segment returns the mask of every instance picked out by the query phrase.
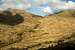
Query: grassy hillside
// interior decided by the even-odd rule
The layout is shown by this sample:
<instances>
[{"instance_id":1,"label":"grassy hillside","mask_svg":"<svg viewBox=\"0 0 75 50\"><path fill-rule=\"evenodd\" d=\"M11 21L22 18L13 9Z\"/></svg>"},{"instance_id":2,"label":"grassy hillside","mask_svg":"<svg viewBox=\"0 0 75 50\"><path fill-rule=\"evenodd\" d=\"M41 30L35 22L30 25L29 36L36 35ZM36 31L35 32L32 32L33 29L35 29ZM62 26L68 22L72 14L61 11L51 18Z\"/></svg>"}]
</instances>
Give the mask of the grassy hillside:
<instances>
[{"instance_id":1,"label":"grassy hillside","mask_svg":"<svg viewBox=\"0 0 75 50\"><path fill-rule=\"evenodd\" d=\"M75 35L74 37L75 31L75 11L73 10L62 11L62 12L52 15L50 15L46 17L42 17L31 14L23 11L17 10L16 10L13 12L12 11L11 15L4 15L6 13L2 13L0 16L1 17L0 24L0 36L1 34L0 38L1 37L0 39L1 43L0 41L0 46L1 50L11 50L11 48L20 48L17 50L25 48L27 50L27 49L30 50L35 50L35 49L37 50L41 48L53 47L57 45L62 43L66 43L70 41L74 41ZM17 24L17 22L15 21L20 21L22 19L16 20L16 19L19 18L20 17L24 20L22 21L21 22ZM18 16L16 15L12 16L12 14L12 13L17 13L18 15ZM14 24L12 26L12 23L16 23ZM14 17L18 17L17 18L16 18ZM9 20L12 19L13 19L13 20ZM8 20L7 22L5 21ZM3 18L2 17L3 14ZM14 22L14 18L15 20Z\"/></svg>"}]
</instances>

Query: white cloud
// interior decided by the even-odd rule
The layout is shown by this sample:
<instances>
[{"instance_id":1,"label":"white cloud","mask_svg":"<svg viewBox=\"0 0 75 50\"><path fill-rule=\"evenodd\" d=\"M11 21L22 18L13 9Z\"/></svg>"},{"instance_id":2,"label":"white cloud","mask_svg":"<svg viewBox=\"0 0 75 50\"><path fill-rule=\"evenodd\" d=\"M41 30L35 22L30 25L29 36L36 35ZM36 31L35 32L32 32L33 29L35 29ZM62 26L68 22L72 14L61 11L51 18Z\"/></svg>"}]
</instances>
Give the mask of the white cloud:
<instances>
[{"instance_id":1,"label":"white cloud","mask_svg":"<svg viewBox=\"0 0 75 50\"><path fill-rule=\"evenodd\" d=\"M2 2L4 3L0 5L0 10L1 10L4 9L2 10L9 8L11 8L16 9L14 8L21 9L26 10L26 9L36 6L37 7L43 4L47 3L48 5L45 7L43 7L42 11L46 13L51 13L58 12L60 10L73 9L75 9L75 2L69 1L67 2L59 0L20 0L19 2L15 2L18 0L5 0ZM32 3L32 1L33 1L33 2Z\"/></svg>"},{"instance_id":2,"label":"white cloud","mask_svg":"<svg viewBox=\"0 0 75 50\"><path fill-rule=\"evenodd\" d=\"M66 7L68 7L68 9L75 9L75 3L71 1L68 1L68 3L65 3Z\"/></svg>"},{"instance_id":3,"label":"white cloud","mask_svg":"<svg viewBox=\"0 0 75 50\"><path fill-rule=\"evenodd\" d=\"M75 3L71 1L68 1L68 3L65 2L63 2L61 0L21 0L20 3L18 5L15 5L16 2L13 2L18 0L5 0L3 4L6 4L6 7L8 7L9 6L10 8L15 8L17 6L18 8L23 8L23 9L27 7L31 7L31 6L40 6L41 4L48 3L49 4L49 7L59 8L58 9L65 9L65 7L69 9L70 8L71 9L72 6L72 10L75 7ZM36 3L32 3L32 1ZM28 1L31 1L31 2L28 2ZM22 2L24 2L22 3ZM22 6L24 6L22 7ZM23 8L23 7L25 7ZM9 5L8 5L9 4ZM2 6L2 5L1 5ZM27 6L26 5L27 5ZM1 7L0 8L1 8Z\"/></svg>"}]
</instances>

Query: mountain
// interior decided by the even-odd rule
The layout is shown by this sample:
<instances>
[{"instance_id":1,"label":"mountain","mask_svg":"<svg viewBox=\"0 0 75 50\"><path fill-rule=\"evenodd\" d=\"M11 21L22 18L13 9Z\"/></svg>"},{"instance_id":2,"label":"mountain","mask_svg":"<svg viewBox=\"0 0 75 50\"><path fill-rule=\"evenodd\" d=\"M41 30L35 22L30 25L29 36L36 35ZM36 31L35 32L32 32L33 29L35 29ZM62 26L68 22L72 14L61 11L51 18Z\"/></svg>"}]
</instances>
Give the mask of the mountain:
<instances>
[{"instance_id":1,"label":"mountain","mask_svg":"<svg viewBox=\"0 0 75 50\"><path fill-rule=\"evenodd\" d=\"M0 37L0 42L1 40L0 45L0 49L5 50L13 50L11 49L16 50L30 50L28 49L33 50L37 50L41 48L44 50L43 48L47 48L50 47L48 48L52 47L51 48L59 46L61 50L62 48L60 46L62 45L67 46L63 44L67 43L70 44L72 46L74 43L75 45L74 41L75 43L75 38L74 40L75 36L74 37L75 33L75 10L69 10L63 11L59 13L57 13L53 15L51 15L44 17L39 16L31 14L30 13L19 10L16 10L12 13L16 12L14 13L19 14L18 17L19 17L19 15L24 19L21 23L14 25L7 24L1 23L1 20L0 23L0 35L3 35L1 36ZM11 16L13 15L8 14L8 15L3 16L6 17L8 17L8 16L9 15L9 17L17 17L15 16ZM4 12L3 14L5 14ZM1 18L1 14L0 16ZM56 49L58 50L60 49Z\"/></svg>"}]
</instances>

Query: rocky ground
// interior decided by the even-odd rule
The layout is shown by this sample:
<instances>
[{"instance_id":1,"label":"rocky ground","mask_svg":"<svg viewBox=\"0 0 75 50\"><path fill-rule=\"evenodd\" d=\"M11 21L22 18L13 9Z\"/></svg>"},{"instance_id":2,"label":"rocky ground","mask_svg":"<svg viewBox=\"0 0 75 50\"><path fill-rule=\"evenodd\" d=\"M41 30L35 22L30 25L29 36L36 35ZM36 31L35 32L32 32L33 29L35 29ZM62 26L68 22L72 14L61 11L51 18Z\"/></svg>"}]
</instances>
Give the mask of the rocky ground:
<instances>
[{"instance_id":1,"label":"rocky ground","mask_svg":"<svg viewBox=\"0 0 75 50\"><path fill-rule=\"evenodd\" d=\"M14 10L13 12L11 11L9 12L5 11L0 13L0 50L40 50L40 48L43 48L54 47L60 44L67 43L72 44L70 43L74 44L75 40L74 37L75 39L75 11L71 10L63 11L59 13L52 15L50 15L46 17L42 17L35 15L22 11L18 10Z\"/></svg>"}]
</instances>

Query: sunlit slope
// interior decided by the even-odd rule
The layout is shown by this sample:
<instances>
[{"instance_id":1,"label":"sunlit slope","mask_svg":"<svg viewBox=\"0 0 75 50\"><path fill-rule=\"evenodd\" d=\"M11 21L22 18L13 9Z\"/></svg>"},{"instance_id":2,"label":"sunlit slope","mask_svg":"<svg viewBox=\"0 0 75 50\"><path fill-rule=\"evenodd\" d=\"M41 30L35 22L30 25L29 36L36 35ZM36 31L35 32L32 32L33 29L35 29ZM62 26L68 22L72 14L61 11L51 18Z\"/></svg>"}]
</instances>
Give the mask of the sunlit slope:
<instances>
[{"instance_id":1,"label":"sunlit slope","mask_svg":"<svg viewBox=\"0 0 75 50\"><path fill-rule=\"evenodd\" d=\"M39 49L40 48L44 48L58 45L59 41L61 43L62 42L67 43L65 42L73 41L75 37L75 36L73 36L75 33L75 11L73 10L66 10L68 11L63 11L59 13L45 17L45 18L31 14L30 14L26 12L18 11L19 14L24 18L24 22L21 23L12 27L13 26L8 27L6 26L8 25L4 25L1 27L2 28L0 29L5 31L5 33L4 32L1 32L2 36L3 34L3 33L6 35L4 36L8 36L9 35L9 32L10 32L12 32L11 35L14 31L15 32L18 34L18 33L22 34L22 36L21 41L20 41L16 43L10 44L9 46L9 44L5 47L3 47L0 49L6 50L12 47L13 48L21 48L19 49L26 48L32 50ZM8 33L4 30L8 30L11 30L9 31L8 31ZM9 43L9 40L10 40L9 38L7 42ZM5 40L5 44L8 44L6 42ZM14 27L16 29L13 29ZM9 28L11 29L8 29Z\"/></svg>"}]
</instances>

